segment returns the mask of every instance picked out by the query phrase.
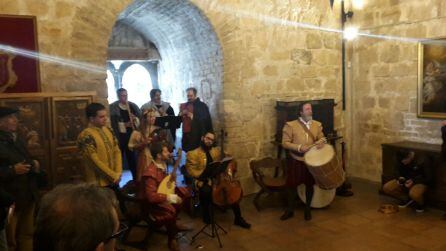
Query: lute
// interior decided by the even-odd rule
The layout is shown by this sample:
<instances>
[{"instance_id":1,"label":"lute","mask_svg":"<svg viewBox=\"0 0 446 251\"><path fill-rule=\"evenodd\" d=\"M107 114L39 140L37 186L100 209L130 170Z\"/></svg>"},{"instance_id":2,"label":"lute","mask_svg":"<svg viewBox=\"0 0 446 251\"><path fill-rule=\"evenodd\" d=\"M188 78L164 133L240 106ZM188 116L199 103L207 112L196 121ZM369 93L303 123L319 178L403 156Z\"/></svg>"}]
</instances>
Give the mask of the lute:
<instances>
[{"instance_id":1,"label":"lute","mask_svg":"<svg viewBox=\"0 0 446 251\"><path fill-rule=\"evenodd\" d=\"M171 194L175 194L176 180L175 181L176 176L176 172L179 165L181 161L182 154L182 150L180 147L177 152L177 158L174 164L172 172L163 179L158 187L158 188L157 192L163 194L167 195Z\"/></svg>"}]
</instances>

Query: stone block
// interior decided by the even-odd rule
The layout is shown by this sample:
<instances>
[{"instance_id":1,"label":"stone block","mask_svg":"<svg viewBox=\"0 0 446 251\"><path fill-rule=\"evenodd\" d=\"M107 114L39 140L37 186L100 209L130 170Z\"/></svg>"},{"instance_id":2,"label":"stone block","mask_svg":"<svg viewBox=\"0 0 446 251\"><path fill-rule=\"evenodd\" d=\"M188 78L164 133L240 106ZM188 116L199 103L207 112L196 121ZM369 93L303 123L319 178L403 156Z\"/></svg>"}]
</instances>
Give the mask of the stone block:
<instances>
[{"instance_id":1,"label":"stone block","mask_svg":"<svg viewBox=\"0 0 446 251\"><path fill-rule=\"evenodd\" d=\"M263 73L267 76L277 76L278 74L277 68L276 66L268 65L263 68Z\"/></svg>"},{"instance_id":2,"label":"stone block","mask_svg":"<svg viewBox=\"0 0 446 251\"><path fill-rule=\"evenodd\" d=\"M321 49L322 47L322 42L320 34L316 33L308 33L306 39L306 45L308 49Z\"/></svg>"},{"instance_id":3,"label":"stone block","mask_svg":"<svg viewBox=\"0 0 446 251\"><path fill-rule=\"evenodd\" d=\"M312 61L312 55L311 51L303 49L295 49L292 51L291 58L295 63L300 64L306 65L310 65Z\"/></svg>"}]
</instances>

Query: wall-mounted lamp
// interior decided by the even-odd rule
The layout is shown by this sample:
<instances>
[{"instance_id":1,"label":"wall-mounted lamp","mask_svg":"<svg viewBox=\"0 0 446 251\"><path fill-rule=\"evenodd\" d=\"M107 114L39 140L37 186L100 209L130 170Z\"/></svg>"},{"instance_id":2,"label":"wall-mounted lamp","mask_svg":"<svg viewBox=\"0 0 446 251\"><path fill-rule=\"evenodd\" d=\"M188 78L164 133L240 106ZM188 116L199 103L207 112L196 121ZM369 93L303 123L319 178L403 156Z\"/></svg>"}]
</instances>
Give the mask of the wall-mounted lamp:
<instances>
[{"instance_id":1,"label":"wall-mounted lamp","mask_svg":"<svg viewBox=\"0 0 446 251\"><path fill-rule=\"evenodd\" d=\"M351 26L346 28L345 26L346 22L352 18L354 14L352 10L346 11L345 8L345 1L341 0L340 5L341 3L341 28L343 35L341 39L342 59L342 109L345 110L346 108L346 53L345 44L346 40L351 40L355 39L358 35L358 28ZM364 0L351 0L352 5L357 8L362 8L364 4ZM333 8L334 0L329 0L331 8Z\"/></svg>"},{"instance_id":2,"label":"wall-mounted lamp","mask_svg":"<svg viewBox=\"0 0 446 251\"><path fill-rule=\"evenodd\" d=\"M351 26L345 28L343 34L344 39L349 41L353 40L358 37L358 32L359 32L357 27Z\"/></svg>"}]
</instances>

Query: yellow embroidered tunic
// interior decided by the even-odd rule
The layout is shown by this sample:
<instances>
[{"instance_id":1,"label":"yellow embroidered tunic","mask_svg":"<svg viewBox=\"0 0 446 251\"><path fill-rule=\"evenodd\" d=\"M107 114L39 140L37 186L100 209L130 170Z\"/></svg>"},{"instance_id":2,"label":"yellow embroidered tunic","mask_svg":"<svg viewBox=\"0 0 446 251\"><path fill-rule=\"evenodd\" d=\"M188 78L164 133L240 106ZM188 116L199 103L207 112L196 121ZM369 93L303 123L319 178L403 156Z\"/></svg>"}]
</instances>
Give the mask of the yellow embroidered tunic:
<instances>
[{"instance_id":1,"label":"yellow embroidered tunic","mask_svg":"<svg viewBox=\"0 0 446 251\"><path fill-rule=\"evenodd\" d=\"M81 132L78 137L78 146L83 158L85 166L86 180L89 183L93 183L102 186L110 185L122 176L122 161L121 152L117 140L109 127L104 127L100 128L91 125Z\"/></svg>"}]
</instances>

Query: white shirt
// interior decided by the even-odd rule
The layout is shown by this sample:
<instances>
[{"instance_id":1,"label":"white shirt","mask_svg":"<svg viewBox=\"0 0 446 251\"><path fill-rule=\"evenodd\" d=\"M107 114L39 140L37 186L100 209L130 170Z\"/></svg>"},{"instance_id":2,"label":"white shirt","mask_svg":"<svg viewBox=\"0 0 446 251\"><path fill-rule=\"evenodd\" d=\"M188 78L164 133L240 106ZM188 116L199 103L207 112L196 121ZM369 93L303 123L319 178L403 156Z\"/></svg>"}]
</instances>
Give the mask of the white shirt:
<instances>
[{"instance_id":1,"label":"white shirt","mask_svg":"<svg viewBox=\"0 0 446 251\"><path fill-rule=\"evenodd\" d=\"M300 117L299 116L299 120L305 125L306 125L307 128L310 129L312 121L313 120L310 120L307 122Z\"/></svg>"}]
</instances>

